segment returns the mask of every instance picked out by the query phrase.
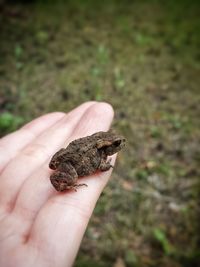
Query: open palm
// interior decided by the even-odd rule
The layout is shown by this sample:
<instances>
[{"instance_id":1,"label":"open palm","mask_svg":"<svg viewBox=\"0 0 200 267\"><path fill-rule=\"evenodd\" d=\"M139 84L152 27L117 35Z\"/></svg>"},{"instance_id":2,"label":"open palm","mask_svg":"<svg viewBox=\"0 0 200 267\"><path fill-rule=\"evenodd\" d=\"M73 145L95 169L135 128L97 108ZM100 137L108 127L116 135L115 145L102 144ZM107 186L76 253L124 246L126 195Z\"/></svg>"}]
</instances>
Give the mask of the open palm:
<instances>
[{"instance_id":1,"label":"open palm","mask_svg":"<svg viewBox=\"0 0 200 267\"><path fill-rule=\"evenodd\" d=\"M51 113L38 118L29 123L17 131L1 139L0 144L0 170L1 174L0 179L0 266L5 267L28 267L32 266L43 267L71 266L77 253L82 238L96 202L110 175L110 171L82 178L81 182L88 184L88 187L80 187L77 192L71 191L60 193L56 192L49 181L49 177L52 172L48 166L49 161L52 155L59 149L66 146L69 142L80 137L88 135L101 130L108 130L113 117L113 111L110 105L105 103L87 102L67 114L59 112Z\"/></svg>"}]
</instances>

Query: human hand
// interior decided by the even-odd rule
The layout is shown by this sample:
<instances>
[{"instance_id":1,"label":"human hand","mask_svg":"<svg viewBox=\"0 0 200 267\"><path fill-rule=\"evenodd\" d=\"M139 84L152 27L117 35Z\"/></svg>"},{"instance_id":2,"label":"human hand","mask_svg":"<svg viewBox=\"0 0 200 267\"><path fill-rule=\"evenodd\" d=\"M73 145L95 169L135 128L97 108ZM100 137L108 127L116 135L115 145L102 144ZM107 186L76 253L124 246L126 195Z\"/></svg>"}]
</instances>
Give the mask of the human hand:
<instances>
[{"instance_id":1,"label":"human hand","mask_svg":"<svg viewBox=\"0 0 200 267\"><path fill-rule=\"evenodd\" d=\"M0 140L0 254L0 266L5 267L51 267L71 266L79 249L80 243L97 200L107 182L110 175L111 171L95 174L89 177L82 178L81 182L88 184L87 188L83 187L79 188L77 192L71 191L60 193L56 191L52 186L49 179L51 171L48 166L51 157L59 148L64 147L71 141L80 137L88 135L101 130L108 130L113 117L113 111L110 105L105 103L87 102L67 114L59 112L51 113L38 118L29 123L17 131L6 136Z\"/></svg>"}]
</instances>

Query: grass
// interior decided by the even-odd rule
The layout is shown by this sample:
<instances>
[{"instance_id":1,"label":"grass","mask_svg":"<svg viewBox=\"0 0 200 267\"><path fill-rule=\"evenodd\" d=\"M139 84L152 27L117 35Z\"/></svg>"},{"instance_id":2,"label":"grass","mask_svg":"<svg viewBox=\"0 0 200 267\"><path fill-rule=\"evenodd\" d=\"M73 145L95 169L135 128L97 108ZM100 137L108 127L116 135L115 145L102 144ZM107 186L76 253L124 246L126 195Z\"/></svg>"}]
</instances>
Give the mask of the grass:
<instances>
[{"instance_id":1,"label":"grass","mask_svg":"<svg viewBox=\"0 0 200 267\"><path fill-rule=\"evenodd\" d=\"M145 1L85 1L77 0L75 1L58 1L57 5L44 1L34 1L28 5L22 4L5 5L0 20L1 29L0 34L1 39L0 58L1 91L0 100L1 105L0 128L2 135L14 130L27 121L42 114L57 110L66 112L83 102L89 100L107 101L112 104L115 110L114 128L127 138L127 148L120 154L112 179L100 198L80 249L75 266L115 266L119 261L126 266L162 266L166 267L197 266L199 257L198 248L198 214L199 181L199 154L198 150L199 138L199 39L198 32L200 21L197 15L198 5L197 1L169 1L165 2L157 0Z\"/></svg>"}]
</instances>

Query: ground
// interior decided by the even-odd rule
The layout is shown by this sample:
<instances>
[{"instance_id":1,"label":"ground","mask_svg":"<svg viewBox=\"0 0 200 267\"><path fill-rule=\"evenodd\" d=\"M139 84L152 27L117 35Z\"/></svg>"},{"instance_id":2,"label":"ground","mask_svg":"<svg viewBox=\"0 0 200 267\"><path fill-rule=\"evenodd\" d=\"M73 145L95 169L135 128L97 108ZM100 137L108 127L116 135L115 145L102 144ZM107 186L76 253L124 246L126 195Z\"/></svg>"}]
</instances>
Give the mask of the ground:
<instances>
[{"instance_id":1,"label":"ground","mask_svg":"<svg viewBox=\"0 0 200 267\"><path fill-rule=\"evenodd\" d=\"M113 127L127 138L127 147L120 154L110 182L100 198L82 243L75 267L89 266L104 267L108 266L123 267L161 266L166 267L197 266L200 261L198 217L199 177L200 173L199 168L200 154L199 150L200 134L199 130L200 100L199 88L200 80L200 38L199 34L200 22L198 1L163 1L159 0L139 1L84 1L57 1L57 5L34 0L30 5L1 3L0 32L1 43L0 48L0 98L1 108L0 122L1 136L35 117L45 113L57 110L66 112L85 101L91 100L106 101L114 106L115 114Z\"/></svg>"}]
</instances>

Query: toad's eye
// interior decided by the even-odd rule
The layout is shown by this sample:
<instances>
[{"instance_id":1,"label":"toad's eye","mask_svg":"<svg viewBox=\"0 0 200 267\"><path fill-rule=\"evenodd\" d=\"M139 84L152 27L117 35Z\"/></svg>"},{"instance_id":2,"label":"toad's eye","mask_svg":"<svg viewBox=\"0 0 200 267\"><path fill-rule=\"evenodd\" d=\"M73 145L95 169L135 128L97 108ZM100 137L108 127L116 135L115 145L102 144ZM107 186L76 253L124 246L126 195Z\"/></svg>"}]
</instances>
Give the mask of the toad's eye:
<instances>
[{"instance_id":1,"label":"toad's eye","mask_svg":"<svg viewBox=\"0 0 200 267\"><path fill-rule=\"evenodd\" d=\"M114 146L118 147L116 146L120 146L121 142L121 140L116 140L115 142L114 140L114 144L113 142Z\"/></svg>"}]
</instances>

